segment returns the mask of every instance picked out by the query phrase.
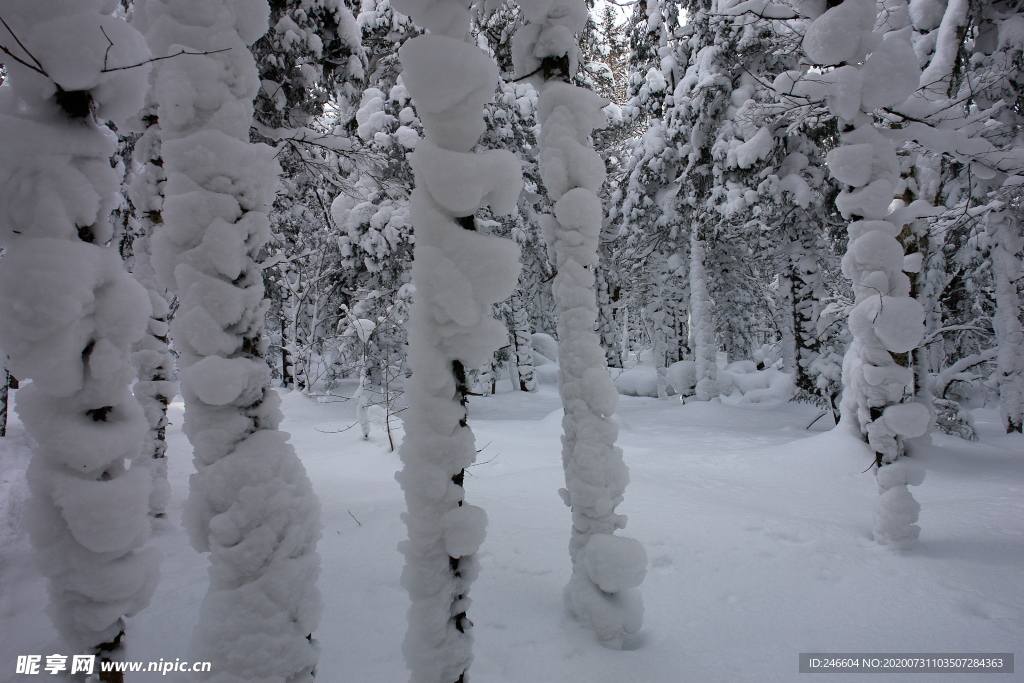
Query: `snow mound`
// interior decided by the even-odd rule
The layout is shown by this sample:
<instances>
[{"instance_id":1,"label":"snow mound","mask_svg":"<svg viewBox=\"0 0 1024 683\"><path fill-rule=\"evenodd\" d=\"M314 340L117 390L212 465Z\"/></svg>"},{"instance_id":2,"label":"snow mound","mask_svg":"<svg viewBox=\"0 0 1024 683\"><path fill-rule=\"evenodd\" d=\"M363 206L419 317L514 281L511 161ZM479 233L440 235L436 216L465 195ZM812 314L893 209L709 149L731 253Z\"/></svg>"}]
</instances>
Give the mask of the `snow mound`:
<instances>
[{"instance_id":1,"label":"snow mound","mask_svg":"<svg viewBox=\"0 0 1024 683\"><path fill-rule=\"evenodd\" d=\"M759 371L753 361L738 361L729 364L718 372L718 380L722 394L722 402L729 405L748 405L757 404L763 407L774 407L788 402L793 394L792 375L770 367Z\"/></svg>"},{"instance_id":2,"label":"snow mound","mask_svg":"<svg viewBox=\"0 0 1024 683\"><path fill-rule=\"evenodd\" d=\"M544 361L553 362L558 362L558 343L551 335L544 333L534 333L532 336L532 343L535 354L542 356ZM540 365L545 363L536 363Z\"/></svg>"},{"instance_id":3,"label":"snow mound","mask_svg":"<svg viewBox=\"0 0 1024 683\"><path fill-rule=\"evenodd\" d=\"M618 393L629 396L657 397L657 372L655 368L645 365L639 365L622 372L614 379L614 384ZM666 390L669 395L681 394L683 396L688 396L693 394L696 381L696 366L693 360L684 360L671 364L667 370L667 383Z\"/></svg>"}]
</instances>

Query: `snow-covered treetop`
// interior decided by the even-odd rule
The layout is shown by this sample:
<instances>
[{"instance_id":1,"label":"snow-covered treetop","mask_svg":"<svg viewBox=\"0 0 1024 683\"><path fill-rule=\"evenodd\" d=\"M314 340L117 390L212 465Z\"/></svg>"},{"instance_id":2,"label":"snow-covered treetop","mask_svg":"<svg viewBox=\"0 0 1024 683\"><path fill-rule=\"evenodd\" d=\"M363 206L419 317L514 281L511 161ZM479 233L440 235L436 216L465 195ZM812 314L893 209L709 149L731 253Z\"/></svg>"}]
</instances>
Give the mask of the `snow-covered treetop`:
<instances>
[{"instance_id":1,"label":"snow-covered treetop","mask_svg":"<svg viewBox=\"0 0 1024 683\"><path fill-rule=\"evenodd\" d=\"M521 78L538 73L543 59L551 57L566 57L568 61L568 75L576 73L580 58L580 48L574 35L584 30L589 14L585 3L581 0L522 0L519 4L528 23L516 31L513 41L512 56L516 74ZM538 87L544 78L538 76L534 79Z\"/></svg>"},{"instance_id":2,"label":"snow-covered treetop","mask_svg":"<svg viewBox=\"0 0 1024 683\"><path fill-rule=\"evenodd\" d=\"M0 34L0 43L7 52L2 58L4 66L13 77L10 82L18 97L31 107L34 102L56 98L58 105L74 118L84 118L94 111L97 116L119 125L142 107L150 68L148 61L151 55L144 38L135 27L112 15L118 3L106 0L50 0L34 2L3 0L0 4L0 14L6 24Z\"/></svg>"}]
</instances>

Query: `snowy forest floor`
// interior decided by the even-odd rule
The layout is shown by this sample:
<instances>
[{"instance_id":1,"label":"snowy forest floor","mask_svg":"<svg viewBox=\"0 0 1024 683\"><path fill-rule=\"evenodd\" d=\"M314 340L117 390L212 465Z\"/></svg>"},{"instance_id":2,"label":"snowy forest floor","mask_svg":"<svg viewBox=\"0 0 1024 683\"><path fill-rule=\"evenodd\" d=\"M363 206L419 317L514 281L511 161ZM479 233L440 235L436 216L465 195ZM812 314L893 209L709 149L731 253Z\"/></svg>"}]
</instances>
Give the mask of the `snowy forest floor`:
<instances>
[{"instance_id":1,"label":"snowy forest floor","mask_svg":"<svg viewBox=\"0 0 1024 683\"><path fill-rule=\"evenodd\" d=\"M565 614L560 593L570 574L567 550L570 516L555 491L564 484L560 459L561 409L555 388L544 384L536 394L507 393L472 399L470 420L481 452L466 481L469 501L486 509L490 521L469 616L476 625L472 679L478 683L722 682L796 680L799 652L1018 652L1017 674L997 674L984 680L1024 680L1024 588L1024 437L1000 435L995 411L975 411L980 444L938 434L918 455L929 471L923 485L912 490L921 506L921 545L903 553L880 548L871 541L872 507L877 495L866 446L821 421L807 431L816 409L795 404L765 410L621 396L617 417L632 481L619 511L629 515L627 533L645 544L651 564L643 587L646 621L634 650L616 652L603 649ZM403 560L395 548L404 535L402 493L393 476L400 465L379 425L365 442L356 428L333 434L354 422L353 402L317 403L295 392L284 396L285 423L323 505L323 620L316 636L323 647L318 682L397 683L408 679L400 650L408 601L399 581ZM207 559L192 550L179 524L192 468L179 400L172 405L169 455L173 502L153 541L163 551L162 578L151 606L130 622L128 659L138 661L185 659L199 603L206 590ZM23 477L28 455L21 426L15 417L0 450L0 681L30 678L13 674L16 655L66 653L44 613L46 592L20 519L27 490ZM899 675L813 675L814 681L903 680ZM175 674L134 674L127 681L175 681ZM927 681L963 680L971 675L926 674Z\"/></svg>"}]
</instances>

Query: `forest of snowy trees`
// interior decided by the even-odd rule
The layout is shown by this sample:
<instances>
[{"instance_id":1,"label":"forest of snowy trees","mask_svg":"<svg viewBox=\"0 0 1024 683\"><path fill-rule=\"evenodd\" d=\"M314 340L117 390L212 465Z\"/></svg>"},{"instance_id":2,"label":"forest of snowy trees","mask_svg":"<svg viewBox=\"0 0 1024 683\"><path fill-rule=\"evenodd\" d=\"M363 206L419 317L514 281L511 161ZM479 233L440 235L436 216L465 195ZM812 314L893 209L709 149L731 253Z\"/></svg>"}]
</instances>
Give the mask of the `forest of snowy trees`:
<instances>
[{"instance_id":1,"label":"forest of snowy trees","mask_svg":"<svg viewBox=\"0 0 1024 683\"><path fill-rule=\"evenodd\" d=\"M622 649L641 628L647 553L617 512L629 481L614 416L619 393L686 402L790 400L810 404L870 446L878 489L873 534L876 543L907 549L918 539L918 504L909 490L926 479L913 449L928 432L976 438L967 404L997 407L1005 433L1021 432L1024 419L1024 4L1017 0L636 0L612 4L578 0L134 0L0 0L0 346L6 375L0 386L0 436L7 422L7 386L33 448L26 522L49 584L50 615L64 640L82 650L116 661L133 635L125 620L145 608L157 584L159 559L147 545L152 521L167 514L167 407L180 392L194 464L184 522L195 550L208 554L210 582L193 639L195 658L214 662L212 681L312 681L318 661L320 501L281 423L279 387L321 399L352 398L364 437L379 423L402 458L399 480L407 500L404 585L412 604L403 652L415 682L466 682L473 651L470 597L488 519L465 476L478 454L466 402L506 381L515 392L536 392L544 364L558 363L565 487L559 492L572 517L567 609L608 648Z\"/></svg>"}]
</instances>

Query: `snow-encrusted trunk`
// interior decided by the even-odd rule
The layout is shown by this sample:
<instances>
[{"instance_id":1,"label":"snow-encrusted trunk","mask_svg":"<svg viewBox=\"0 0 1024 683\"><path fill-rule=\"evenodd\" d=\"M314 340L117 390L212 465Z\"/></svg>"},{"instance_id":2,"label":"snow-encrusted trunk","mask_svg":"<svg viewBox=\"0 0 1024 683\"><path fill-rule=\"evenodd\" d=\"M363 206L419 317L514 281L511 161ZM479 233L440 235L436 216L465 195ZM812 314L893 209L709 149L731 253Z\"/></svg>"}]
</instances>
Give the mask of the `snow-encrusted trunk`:
<instances>
[{"instance_id":1,"label":"snow-encrusted trunk","mask_svg":"<svg viewBox=\"0 0 1024 683\"><path fill-rule=\"evenodd\" d=\"M797 340L795 306L793 280L793 268L789 254L785 254L780 265L778 280L778 311L779 315L778 326L780 338L781 353L784 371L796 375L798 365L797 356Z\"/></svg>"},{"instance_id":2,"label":"snow-encrusted trunk","mask_svg":"<svg viewBox=\"0 0 1024 683\"><path fill-rule=\"evenodd\" d=\"M836 203L842 215L849 220L849 245L842 264L843 272L853 283L855 303L849 315L849 326L853 339L843 363L843 419L852 421L874 451L878 487L881 494L875 509L874 537L879 544L904 547L915 542L921 529L916 524L919 507L907 487L921 484L925 470L917 463L906 458L902 439L924 435L931 417L923 403L910 402L914 377L909 354L920 343L924 330L924 310L911 295L911 281L904 272L904 249L898 238L908 221L906 213L889 213L900 176L900 166L893 144L873 125L873 118L864 113L903 102L917 89L920 72L914 52L904 33L874 34L876 8L873 0L850 0L825 12L808 27L802 46L813 64L846 64L829 75L836 87L826 103L840 120L841 144L826 155L830 173L845 186Z\"/></svg>"},{"instance_id":3,"label":"snow-encrusted trunk","mask_svg":"<svg viewBox=\"0 0 1024 683\"><path fill-rule=\"evenodd\" d=\"M184 520L195 548L210 555L210 583L192 639L192 658L212 662L211 680L311 681L320 650L312 636L320 618L317 542L320 535L319 505L303 467L280 426L279 396L271 390L262 332L267 306L258 256L269 236L267 212L279 179L272 148L248 143L253 101L260 84L249 46L267 30L267 4L259 1L242 4L228 0L147 0L135 7L154 54L165 55L184 49L193 53L158 63L154 95L160 121L165 182L162 228L152 238L152 264L162 285L176 294L180 303L170 329L179 360L185 415L183 429L193 445L195 470Z\"/></svg>"},{"instance_id":4,"label":"snow-encrusted trunk","mask_svg":"<svg viewBox=\"0 0 1024 683\"><path fill-rule=\"evenodd\" d=\"M510 304L514 336L513 341L515 348L515 363L518 379L518 386L521 391L533 391L538 387L535 376L531 329L528 310L523 299L521 291L517 291L510 299Z\"/></svg>"},{"instance_id":5,"label":"snow-encrusted trunk","mask_svg":"<svg viewBox=\"0 0 1024 683\"><path fill-rule=\"evenodd\" d=\"M160 149L160 128L155 104L150 103L137 119L142 134L135 143L134 158L142 165L129 186L129 197L142 233L132 243L134 265L132 271L134 277L147 290L152 310L145 336L135 344L132 357L136 370L137 381L133 389L136 398L142 406L149 426L147 441L140 455L140 462L152 470L153 488L149 502L151 516L164 517L171 492L167 477L166 442L167 408L179 389L175 378L175 360L169 349L169 307L167 290L159 284L151 262L151 243L153 231L163 222L163 185L166 179Z\"/></svg>"},{"instance_id":6,"label":"snow-encrusted trunk","mask_svg":"<svg viewBox=\"0 0 1024 683\"><path fill-rule=\"evenodd\" d=\"M1022 306L1017 283L1024 275L1024 268L1017 256L1024 248L1024 240L1018 218L1008 211L999 211L988 215L988 231L992 240L991 253L993 276L995 281L996 311L994 326L998 348L997 363L997 375L1000 400L1000 414L1006 433L1021 432L1024 424L1024 327L1021 322Z\"/></svg>"},{"instance_id":7,"label":"snow-encrusted trunk","mask_svg":"<svg viewBox=\"0 0 1024 683\"><path fill-rule=\"evenodd\" d=\"M169 349L169 322L170 310L165 289L158 284L150 263L150 235L145 235L135 240L133 248L135 264L133 275L146 288L152 310L145 336L135 345L132 358L138 376L133 388L134 395L142 406L149 427L146 445L140 456L140 461L152 470L153 488L149 501L150 515L163 518L172 493L167 478L166 440L167 409L179 389L175 378L175 360Z\"/></svg>"},{"instance_id":8,"label":"snow-encrusted trunk","mask_svg":"<svg viewBox=\"0 0 1024 683\"><path fill-rule=\"evenodd\" d=\"M282 308L280 338L281 366L281 378L282 386L286 389L295 389L295 368L293 356L294 343L294 339L291 333L290 318L287 305L282 301Z\"/></svg>"},{"instance_id":9,"label":"snow-encrusted trunk","mask_svg":"<svg viewBox=\"0 0 1024 683\"><path fill-rule=\"evenodd\" d=\"M614 294L607 274L603 270L597 273L598 326L601 343L606 355L606 363L609 367L622 368L622 353L620 331L616 321L616 303L618 291L618 286Z\"/></svg>"},{"instance_id":10,"label":"snow-encrusted trunk","mask_svg":"<svg viewBox=\"0 0 1024 683\"><path fill-rule=\"evenodd\" d=\"M719 395L717 380L717 348L715 342L714 316L712 312L705 261L705 242L700 233L701 229L699 225L692 225L690 233L690 260L689 277L690 299L690 327L693 338L696 372L695 399L699 401L708 401Z\"/></svg>"},{"instance_id":11,"label":"snow-encrusted trunk","mask_svg":"<svg viewBox=\"0 0 1024 683\"><path fill-rule=\"evenodd\" d=\"M594 93L567 83L577 66L579 51L572 35L583 30L588 14L583 0L560 3L530 2L521 4L527 22L514 37L513 54L519 74L544 73L538 108L541 177L554 205L554 214L541 216L541 227L556 274L553 285L559 344L558 384L563 406L562 455L566 486L558 492L572 512L572 529L569 547L573 573L564 593L570 613L593 630L602 646L618 649L642 626L643 604L638 588L646 573L646 551L636 539L613 535L626 524L626 517L615 512L628 482L628 470L616 442L618 429L612 417L618 398L606 365L606 357L596 333L597 311L594 270L598 264L598 243L604 214L598 193L606 175L602 159L588 144L592 131L606 123L602 109L608 102Z\"/></svg>"},{"instance_id":12,"label":"snow-encrusted trunk","mask_svg":"<svg viewBox=\"0 0 1024 683\"><path fill-rule=\"evenodd\" d=\"M833 408L829 392L818 386L816 380L820 372L814 372L814 365L822 356L825 344L819 337L819 329L823 305L822 298L826 295L820 263L813 243L820 237L814 236L806 226L800 240L792 243L789 258L790 267L787 272L792 303L791 313L792 319L794 362L794 385L799 393L806 396L818 396L826 407Z\"/></svg>"},{"instance_id":13,"label":"snow-encrusted trunk","mask_svg":"<svg viewBox=\"0 0 1024 683\"><path fill-rule=\"evenodd\" d=\"M110 212L117 205L123 167L110 167L118 142L106 123L119 125L140 107L149 68L103 72L104 67L145 62L149 56L142 36L121 19L103 12L106 3L57 0L43 4L3 0L0 12L14 41L4 40L22 60L3 58L7 81L0 90L0 245L6 250L0 264L0 344L9 355L9 368L19 379L31 381L17 393L17 410L35 448L26 476L31 494L25 521L38 555L38 568L48 579L49 613L69 652L97 654L101 660L117 659L122 651L126 617L146 607L157 582L158 551L143 547L150 533L147 501L152 487L148 469L129 466L144 446L145 418L129 387L134 373L130 360L131 345L143 335L150 307L144 289L125 272L113 236Z\"/></svg>"},{"instance_id":14,"label":"snow-encrusted trunk","mask_svg":"<svg viewBox=\"0 0 1024 683\"><path fill-rule=\"evenodd\" d=\"M667 363L668 334L671 330L667 329L667 315L663 301L657 301L651 306L647 316L649 322L653 359L656 372L656 391L658 399L667 399L668 395L667 390L668 384L667 375L668 361Z\"/></svg>"},{"instance_id":15,"label":"snow-encrusted trunk","mask_svg":"<svg viewBox=\"0 0 1024 683\"><path fill-rule=\"evenodd\" d=\"M2 366L2 373L0 373L0 437L6 436L8 417L9 389L10 374L7 368L7 355L0 352L0 366Z\"/></svg>"},{"instance_id":16,"label":"snow-encrusted trunk","mask_svg":"<svg viewBox=\"0 0 1024 683\"><path fill-rule=\"evenodd\" d=\"M903 270L911 281L910 296L920 302L923 311L922 324L922 333L928 331L928 319L935 321L935 298L931 288L927 272L927 265L931 256L930 249L929 225L927 221L917 220L906 226L898 238L905 251ZM928 363L928 346L918 345L910 352L909 360L914 373L913 385L914 389L914 399L926 407L932 417L930 423L934 421L935 414Z\"/></svg>"},{"instance_id":17,"label":"snow-encrusted trunk","mask_svg":"<svg viewBox=\"0 0 1024 683\"><path fill-rule=\"evenodd\" d=\"M410 377L406 384L405 437L399 452L404 467L396 476L406 494L408 539L399 545L407 561L401 579L412 601L403 652L414 683L463 683L472 660L472 623L468 617L469 589L478 572L477 552L485 536L487 518L483 509L465 502L464 470L475 461L475 445L467 414L468 370L482 366L508 340L504 325L491 317L492 306L512 294L519 279L519 248L513 241L478 232L474 215L487 205L497 216L514 212L522 185L521 166L514 155L504 150L469 153L484 131L483 108L492 99L499 80L497 65L468 40L469 12L458 0L444 0L430 5L396 0L393 5L432 33L408 40L399 51L404 81L425 132L410 159L416 182L409 203L415 238L412 284L417 288L408 326Z\"/></svg>"}]
</instances>

